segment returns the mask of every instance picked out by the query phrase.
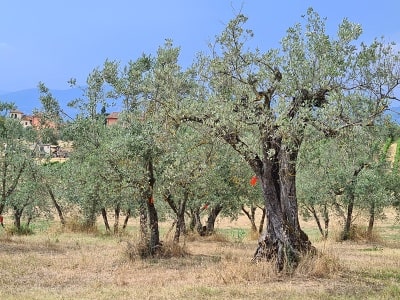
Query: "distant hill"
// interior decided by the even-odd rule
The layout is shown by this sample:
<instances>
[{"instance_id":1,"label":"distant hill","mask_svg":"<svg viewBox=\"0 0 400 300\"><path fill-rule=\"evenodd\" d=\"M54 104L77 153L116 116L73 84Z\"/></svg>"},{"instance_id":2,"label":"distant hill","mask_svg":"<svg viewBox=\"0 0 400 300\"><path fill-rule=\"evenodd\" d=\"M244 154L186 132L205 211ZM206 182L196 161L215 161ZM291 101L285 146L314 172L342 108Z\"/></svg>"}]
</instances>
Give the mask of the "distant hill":
<instances>
[{"instance_id":1,"label":"distant hill","mask_svg":"<svg viewBox=\"0 0 400 300\"><path fill-rule=\"evenodd\" d=\"M5 102L12 102L16 104L17 108L21 111L26 114L31 114L33 110L41 108L41 104L39 98L39 93L38 89L31 88L33 89L27 89L14 92L0 92L0 101ZM70 88L72 89L60 90L50 90L52 94L59 102L61 107L65 113L72 117L76 116L78 112L77 110L69 107L67 105L69 102L82 96L82 91L78 88ZM388 115L391 115L393 120L399 124L400 124L400 104L396 103L391 108L392 112L387 112ZM109 113L120 110L117 107L110 109Z\"/></svg>"},{"instance_id":2,"label":"distant hill","mask_svg":"<svg viewBox=\"0 0 400 300\"><path fill-rule=\"evenodd\" d=\"M15 104L19 110L26 114L31 114L35 109L39 109L42 107L41 103L39 99L39 89L27 89L14 92L4 93L0 93L0 101L5 102L11 102ZM73 117L77 114L77 110L74 109L67 106L68 103L73 100L82 96L82 91L76 87L72 89L62 90L50 90L54 98L58 100L61 108L69 115Z\"/></svg>"}]
</instances>

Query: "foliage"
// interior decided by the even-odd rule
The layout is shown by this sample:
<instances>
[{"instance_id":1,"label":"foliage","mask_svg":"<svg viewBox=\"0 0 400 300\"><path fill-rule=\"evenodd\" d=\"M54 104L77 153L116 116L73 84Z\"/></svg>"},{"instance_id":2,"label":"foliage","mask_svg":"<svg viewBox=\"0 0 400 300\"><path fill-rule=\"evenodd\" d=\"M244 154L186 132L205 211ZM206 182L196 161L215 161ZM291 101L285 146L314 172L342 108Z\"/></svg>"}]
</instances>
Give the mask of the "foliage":
<instances>
[{"instance_id":1,"label":"foliage","mask_svg":"<svg viewBox=\"0 0 400 300\"><path fill-rule=\"evenodd\" d=\"M307 208L320 208L326 216L332 208L352 215L353 205L359 209L379 212L398 196L394 177L388 173L380 152L383 142L374 130L389 132L392 139L397 131L392 127L382 128L377 126L389 122L380 116L397 97L400 74L400 58L394 44L376 39L369 44L357 42L363 32L360 26L345 19L339 25L336 35L328 36L324 20L311 7L301 21L288 29L279 49L262 50L249 48L249 41L254 38L253 32L246 28L247 17L240 14L231 20L210 46L209 53L200 53L192 66L184 71L179 63L180 49L169 39L157 51L156 56L144 55L124 65L117 61L106 60L103 66L94 68L88 76L80 98L69 103L81 111L75 119L63 124L62 109L42 82L38 86L43 107L40 113L43 125L38 134L24 130L13 120L0 118L1 142L7 145L2 160L3 185L0 212L5 208L23 209L32 215L36 207L47 212L49 202L33 202L32 197L41 198L45 186L61 204L62 209L76 207L86 226L94 226L100 212L107 227L107 211L114 210L116 226L120 210L140 217L144 246L158 247L158 213L184 219L185 215L198 215L209 207L208 221L213 222L219 213L232 218L237 217L243 205L264 207L267 215L267 229L260 242L255 256L277 260L278 269L296 267L303 253L314 251L311 243L300 227L298 216L298 197ZM69 160L59 167L35 166L22 140L56 143L61 134L73 142L74 151ZM108 111L116 104L123 108L117 125L106 126ZM254 174L258 179L258 188L249 187L248 181ZM0 109L9 110L13 105L1 104ZM167 204L154 198L168 199L174 199ZM35 182L40 177L44 185ZM73 78L70 85L77 85Z\"/></svg>"}]
</instances>

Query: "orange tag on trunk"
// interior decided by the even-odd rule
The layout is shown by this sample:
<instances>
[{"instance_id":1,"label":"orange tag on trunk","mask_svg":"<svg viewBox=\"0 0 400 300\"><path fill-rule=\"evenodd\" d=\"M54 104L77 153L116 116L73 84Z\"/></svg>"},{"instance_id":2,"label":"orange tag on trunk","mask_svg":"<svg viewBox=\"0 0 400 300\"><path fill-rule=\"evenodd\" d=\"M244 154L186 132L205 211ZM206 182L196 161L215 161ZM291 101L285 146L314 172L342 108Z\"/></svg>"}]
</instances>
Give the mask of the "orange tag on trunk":
<instances>
[{"instance_id":1,"label":"orange tag on trunk","mask_svg":"<svg viewBox=\"0 0 400 300\"><path fill-rule=\"evenodd\" d=\"M254 175L250 180L250 184L251 186L255 186L257 183L258 179L256 175Z\"/></svg>"}]
</instances>

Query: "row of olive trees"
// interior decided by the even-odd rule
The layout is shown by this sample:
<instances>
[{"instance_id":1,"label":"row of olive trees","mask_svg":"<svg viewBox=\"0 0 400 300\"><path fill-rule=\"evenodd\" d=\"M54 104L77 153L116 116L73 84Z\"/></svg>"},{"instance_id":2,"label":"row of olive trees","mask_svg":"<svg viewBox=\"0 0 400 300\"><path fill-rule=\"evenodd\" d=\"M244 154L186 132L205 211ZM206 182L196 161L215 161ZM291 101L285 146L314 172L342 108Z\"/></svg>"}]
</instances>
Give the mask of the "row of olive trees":
<instances>
[{"instance_id":1,"label":"row of olive trees","mask_svg":"<svg viewBox=\"0 0 400 300\"><path fill-rule=\"evenodd\" d=\"M174 94L170 89L173 84L182 95L176 94L175 102L184 97L193 89L194 83L190 83L191 77L179 70L177 62L178 48L174 48L170 43L159 49L158 55L155 59L144 56L126 66L121 66L116 62L106 61L103 68L96 68L88 77L82 98L74 100L71 104L80 109L80 113L74 121L67 124L63 130L63 135L73 141L74 150L67 162L60 167L52 194L63 201L65 207L78 207L83 218L84 226L94 227L98 214L102 215L106 229L111 231L107 212L113 210L114 220L114 233L119 231L119 218L121 211L127 216L139 216L141 241L152 252L161 245L158 229L159 214L173 218L175 227L174 241L179 241L179 237L187 231L187 223L201 234L213 233L216 219L221 213L232 218L236 217L246 202L257 203L257 194L254 189L248 185L248 179L252 176L250 169L228 149L205 131L201 131L187 126L182 126L171 118L171 107L162 104L166 97L169 102ZM41 98L45 116L59 116L62 110L45 87L41 86L43 93ZM109 102L121 101L124 108L117 125L106 126L105 111L113 109ZM167 78L173 82L164 81L166 73L165 68L174 74ZM201 215L208 214L205 227L203 226ZM126 227L126 217L122 227ZM184 219L189 216L190 221Z\"/></svg>"},{"instance_id":2,"label":"row of olive trees","mask_svg":"<svg viewBox=\"0 0 400 300\"><path fill-rule=\"evenodd\" d=\"M315 179L309 174L323 166L325 153L337 153L337 158L327 162L335 175L326 189L320 180L315 186L319 188L315 201L306 195L303 200L320 202L328 195L335 195L333 203L341 197L342 205L346 202L344 238L348 236L358 188L368 194L367 184L357 185L375 161L372 153L360 158L356 155L364 152L353 150L352 139L369 133L364 128L377 125L381 114L389 107L390 101L397 100L396 91L400 82L400 57L392 45L376 40L369 45L357 42L362 32L361 27L345 19L339 26L335 38L325 32L325 22L310 8L303 22L288 29L287 36L282 39L281 48L264 52L247 48L247 41L253 37L252 31L245 28L246 16L239 15L231 21L210 47L210 52L199 54L192 67L182 70L178 63L179 49L169 41L159 49L155 58L144 56L123 66L119 62L108 61L89 75L82 99L72 102L82 112L70 127L75 149L69 163L67 194L79 204L89 223L94 221L95 213L111 207L116 211L122 207L133 209L131 200L118 206L118 199L137 199L136 205L141 224L141 234L151 250L160 246L158 227L158 213L154 195L164 198L176 218L177 240L181 231L185 231L184 210L194 219L199 219L199 203L206 203L211 209L210 216L218 215L222 209L241 210L241 201L255 194L240 187L245 177L256 174L261 190L266 219L266 229L259 243L255 258L276 259L278 268L282 269L285 265L296 266L302 254L315 250L299 223L299 183L296 176L299 171L312 180L302 182L304 187ZM121 117L120 126L111 129L104 126L104 112L111 102L120 103L125 113ZM315 146L312 151L322 152L322 157L311 170L301 170L301 162L316 159L305 154L309 141ZM61 110L50 97L43 97L47 111L56 116ZM373 139L366 144L376 149ZM191 208L188 199L198 205ZM367 201L366 207L372 207L371 201ZM351 146L343 146L348 140Z\"/></svg>"},{"instance_id":3,"label":"row of olive trees","mask_svg":"<svg viewBox=\"0 0 400 300\"><path fill-rule=\"evenodd\" d=\"M16 227L21 228L21 216L24 211L29 221L36 215L50 214L50 205L56 208L61 224L65 224L64 212L76 206L80 209L85 227L93 227L99 214L103 217L106 230L111 231L106 211L112 210L114 214L114 232L118 233L120 213L124 212L126 217L123 225L125 229L129 215L137 215L139 210L140 187L146 184L145 176L139 167L145 146L149 147L154 143L140 139L151 134L143 129L144 120L141 116L129 128L120 126L104 126L104 115L98 114L94 123L86 119L79 119L69 125L68 131L73 132L75 150L71 160L67 164L45 163L38 167L29 156L32 151L26 148L16 150L10 143L13 139L8 138L7 150L14 149L4 154L4 158L9 158L11 153L16 156L2 163L7 174L6 164L12 163L22 166L9 174L6 183L14 176L19 180L14 192L8 196L7 204L13 211ZM381 153L385 135L384 126L373 128L361 129L337 139L314 139L305 145L299 165L298 187L300 203L304 214L313 216L323 237L327 237L331 212L339 215L344 222L343 239L349 238L353 209L364 210L369 214L368 234L372 234L373 221L385 208L394 203L398 194L396 182L399 173L389 171L385 157ZM255 231L254 204L248 201L256 201L258 195L249 195L259 190L246 188L246 182L251 174L244 175L246 168L226 154L216 150L220 145L187 127L183 127L184 134L175 133L163 139L163 152L158 151L157 156L160 167L157 175L159 190L157 197L165 200L170 209L161 208L164 214L171 216L176 226L174 240L179 241L180 233L187 233L185 215L191 216L191 226L203 231L199 214L205 206L210 206L210 214L205 230L212 232L216 217L223 207L225 215L236 217L240 208L247 213ZM12 120L4 118L10 130L3 130L3 137L14 135L15 141L33 139L32 131L25 131ZM144 211L143 231L145 235L147 218ZM243 206L249 205L253 214L253 219ZM322 212L325 229L321 224L318 212ZM96 133L97 139L86 135ZM95 139L97 146L92 143Z\"/></svg>"},{"instance_id":4,"label":"row of olive trees","mask_svg":"<svg viewBox=\"0 0 400 300\"><path fill-rule=\"evenodd\" d=\"M351 238L356 216L367 217L366 234L370 239L373 235L373 230L375 219L386 216L383 213L385 208L395 206L400 196L400 191L397 183L400 179L400 174L398 168L393 168L388 156L386 144L392 142L387 126L380 125L375 127L355 127L349 130L345 130L339 138L327 138L314 136L304 144L299 161L298 186L298 194L303 216L314 219L323 238L327 238L331 217L339 218L343 226L340 238L344 240ZM357 220L358 225L362 225L361 220Z\"/></svg>"}]
</instances>

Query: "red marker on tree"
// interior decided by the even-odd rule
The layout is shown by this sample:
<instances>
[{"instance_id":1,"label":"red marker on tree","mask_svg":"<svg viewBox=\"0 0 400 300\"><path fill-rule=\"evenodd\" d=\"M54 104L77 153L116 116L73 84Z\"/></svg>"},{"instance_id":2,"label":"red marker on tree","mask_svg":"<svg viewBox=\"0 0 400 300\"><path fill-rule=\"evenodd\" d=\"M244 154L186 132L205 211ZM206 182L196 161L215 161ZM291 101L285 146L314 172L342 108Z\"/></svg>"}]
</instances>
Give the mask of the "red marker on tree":
<instances>
[{"instance_id":1,"label":"red marker on tree","mask_svg":"<svg viewBox=\"0 0 400 300\"><path fill-rule=\"evenodd\" d=\"M250 180L250 184L251 186L255 186L257 183L258 179L256 175L254 175Z\"/></svg>"}]
</instances>

